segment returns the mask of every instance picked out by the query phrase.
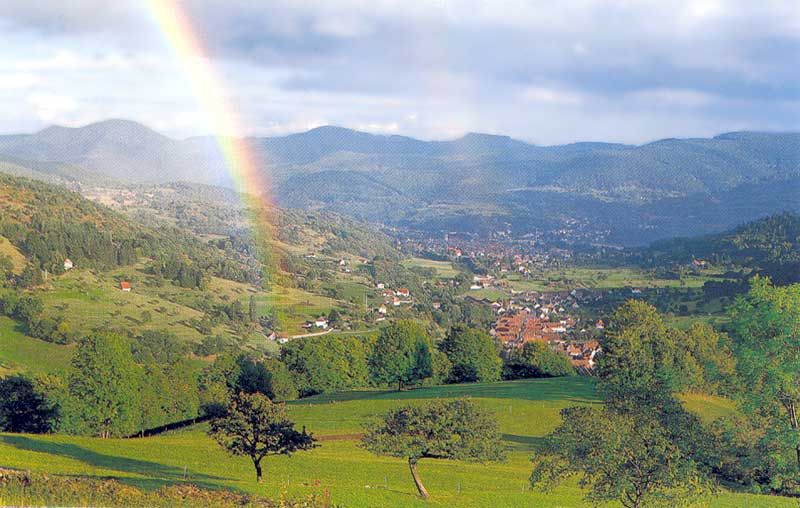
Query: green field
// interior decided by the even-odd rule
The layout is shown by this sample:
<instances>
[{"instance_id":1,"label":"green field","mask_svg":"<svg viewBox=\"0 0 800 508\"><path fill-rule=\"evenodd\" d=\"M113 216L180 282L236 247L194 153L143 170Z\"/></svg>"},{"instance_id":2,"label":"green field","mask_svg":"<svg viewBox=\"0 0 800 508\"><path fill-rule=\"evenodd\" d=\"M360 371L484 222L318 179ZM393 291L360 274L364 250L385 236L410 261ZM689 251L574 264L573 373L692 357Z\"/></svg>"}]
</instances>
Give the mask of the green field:
<instances>
[{"instance_id":1,"label":"green field","mask_svg":"<svg viewBox=\"0 0 800 508\"><path fill-rule=\"evenodd\" d=\"M26 263L26 260L24 256L15 246L11 244L9 240L2 236L0 236L0 256L6 256L11 260L12 266L12 273L19 274L23 271Z\"/></svg>"},{"instance_id":2,"label":"green field","mask_svg":"<svg viewBox=\"0 0 800 508\"><path fill-rule=\"evenodd\" d=\"M139 487L154 489L164 485L190 481L206 487L236 489L272 497L285 493L292 497L328 489L334 502L347 507L462 507L466 508L569 507L586 506L574 482L548 493L532 492L527 482L531 467L529 460L543 436L557 425L559 408L577 404L595 404L599 402L591 379L583 378L562 378L427 388L403 392L360 391L316 397L292 403L289 410L295 419L321 438L319 448L289 457L276 457L265 460L265 482L258 486L248 459L229 457L205 435L203 426L150 438L104 440L80 437L0 434L0 462L3 466L60 474L111 477ZM510 452L507 463L485 465L427 459L420 462L420 473L433 496L427 503L418 499L404 460L376 457L357 447L357 435L363 422L399 404L451 396L468 396L496 414ZM797 507L797 500L723 492L708 502L710 507ZM686 396L693 409L716 414L725 403Z\"/></svg>"},{"instance_id":3,"label":"green field","mask_svg":"<svg viewBox=\"0 0 800 508\"><path fill-rule=\"evenodd\" d=\"M71 347L53 344L24 335L18 328L18 324L8 317L0 316L0 375L25 371L40 372L53 372L68 365L72 352Z\"/></svg>"},{"instance_id":4,"label":"green field","mask_svg":"<svg viewBox=\"0 0 800 508\"><path fill-rule=\"evenodd\" d=\"M650 288L694 288L701 287L707 281L712 279L715 274L711 273L700 275L687 275L680 279L660 279L649 273L637 268L567 268L548 270L532 279L521 279L519 275L515 274L508 276L511 288L516 291L558 291L578 288L605 289L625 288L627 287L643 289Z\"/></svg>"},{"instance_id":5,"label":"green field","mask_svg":"<svg viewBox=\"0 0 800 508\"><path fill-rule=\"evenodd\" d=\"M456 277L460 272L454 268L452 263L449 261L439 261L415 257L401 261L401 264L408 268L412 268L417 267L435 270L438 278L445 279Z\"/></svg>"}]
</instances>

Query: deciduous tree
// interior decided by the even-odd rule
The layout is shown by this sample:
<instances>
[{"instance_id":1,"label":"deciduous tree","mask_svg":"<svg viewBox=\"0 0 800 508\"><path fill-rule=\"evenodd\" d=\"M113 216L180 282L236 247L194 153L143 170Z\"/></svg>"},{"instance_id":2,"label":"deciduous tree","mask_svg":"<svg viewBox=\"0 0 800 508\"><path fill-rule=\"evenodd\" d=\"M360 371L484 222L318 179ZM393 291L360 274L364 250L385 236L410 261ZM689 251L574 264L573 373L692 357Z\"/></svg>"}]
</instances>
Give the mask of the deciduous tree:
<instances>
[{"instance_id":1,"label":"deciduous tree","mask_svg":"<svg viewBox=\"0 0 800 508\"><path fill-rule=\"evenodd\" d=\"M482 462L503 460L504 452L496 421L488 414L482 411L473 403L467 400L435 401L421 406L406 406L395 409L378 421L366 426L362 444L364 448L376 454L406 459L420 497L429 498L428 493L422 482L417 469L418 462L424 458L433 458Z\"/></svg>"},{"instance_id":2,"label":"deciduous tree","mask_svg":"<svg viewBox=\"0 0 800 508\"><path fill-rule=\"evenodd\" d=\"M274 404L265 396L259 393L247 394L242 392L234 397L225 415L212 421L210 427L209 434L231 454L250 457L255 468L257 481L262 482L262 468L261 463L264 458L271 455L290 455L294 452L313 448L315 440L311 434L294 429L294 423L289 420L283 405Z\"/></svg>"}]
</instances>

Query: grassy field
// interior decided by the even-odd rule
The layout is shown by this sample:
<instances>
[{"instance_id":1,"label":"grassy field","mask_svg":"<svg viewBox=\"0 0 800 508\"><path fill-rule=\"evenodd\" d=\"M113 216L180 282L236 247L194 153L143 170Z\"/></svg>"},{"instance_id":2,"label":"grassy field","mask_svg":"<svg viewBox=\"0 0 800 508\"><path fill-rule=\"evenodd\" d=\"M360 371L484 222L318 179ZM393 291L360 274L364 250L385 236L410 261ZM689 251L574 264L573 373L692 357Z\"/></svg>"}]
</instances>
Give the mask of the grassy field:
<instances>
[{"instance_id":1,"label":"grassy field","mask_svg":"<svg viewBox=\"0 0 800 508\"><path fill-rule=\"evenodd\" d=\"M116 478L135 486L152 489L165 485L190 481L206 487L233 489L275 497L283 493L296 497L328 488L334 502L347 507L461 507L465 508L586 507L579 490L573 482L548 493L532 492L526 483L531 467L529 460L541 438L558 424L558 410L569 405L599 403L592 381L586 378L564 378L484 384L426 388L404 392L359 391L310 398L290 404L291 415L321 438L319 448L289 457L275 457L265 460L265 482L258 486L248 459L229 457L205 435L202 426L146 439L112 440L62 436L45 436L0 434L0 461L4 466L60 474L75 474ZM432 495L430 502L418 500L404 460L373 456L358 447L357 435L363 422L399 404L417 403L435 397L469 396L496 414L510 452L506 463L486 465L424 459L420 464L420 473ZM797 507L796 500L725 492L709 501L709 507ZM718 412L719 401L698 399L690 395L687 400L702 412Z\"/></svg>"},{"instance_id":2,"label":"grassy field","mask_svg":"<svg viewBox=\"0 0 800 508\"><path fill-rule=\"evenodd\" d=\"M450 261L439 261L415 257L401 261L401 263L408 268L418 267L435 270L439 278L443 279L454 278L459 274L459 270L455 269Z\"/></svg>"},{"instance_id":3,"label":"grassy field","mask_svg":"<svg viewBox=\"0 0 800 508\"><path fill-rule=\"evenodd\" d=\"M22 253L15 247L11 244L9 240L2 236L0 236L0 255L8 256L12 264L12 272L15 274L20 274L23 270L26 263L26 259Z\"/></svg>"},{"instance_id":4,"label":"grassy field","mask_svg":"<svg viewBox=\"0 0 800 508\"><path fill-rule=\"evenodd\" d=\"M649 288L692 288L701 287L707 281L712 279L714 274L710 273L702 275L688 275L679 280L657 278L653 275L636 268L568 268L548 270L534 279L526 280L520 279L518 275L514 274L508 277L512 289L516 291L557 291L578 288L605 289L623 288L627 287L644 289Z\"/></svg>"},{"instance_id":5,"label":"grassy field","mask_svg":"<svg viewBox=\"0 0 800 508\"><path fill-rule=\"evenodd\" d=\"M50 343L26 336L19 330L16 322L9 318L0 315L0 376L23 371L42 372L53 372L68 365L72 352L72 348L68 346L63 346Z\"/></svg>"}]
</instances>

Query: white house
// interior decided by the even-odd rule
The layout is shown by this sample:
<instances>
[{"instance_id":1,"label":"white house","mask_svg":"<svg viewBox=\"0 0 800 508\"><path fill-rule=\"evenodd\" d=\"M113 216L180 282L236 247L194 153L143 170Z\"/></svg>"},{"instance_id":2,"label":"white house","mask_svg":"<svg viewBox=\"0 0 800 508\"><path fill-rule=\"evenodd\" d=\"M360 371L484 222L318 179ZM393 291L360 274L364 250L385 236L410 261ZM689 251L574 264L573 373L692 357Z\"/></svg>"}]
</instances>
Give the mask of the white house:
<instances>
[{"instance_id":1,"label":"white house","mask_svg":"<svg viewBox=\"0 0 800 508\"><path fill-rule=\"evenodd\" d=\"M67 271L73 268L73 262L68 258L64 260L64 270Z\"/></svg>"}]
</instances>

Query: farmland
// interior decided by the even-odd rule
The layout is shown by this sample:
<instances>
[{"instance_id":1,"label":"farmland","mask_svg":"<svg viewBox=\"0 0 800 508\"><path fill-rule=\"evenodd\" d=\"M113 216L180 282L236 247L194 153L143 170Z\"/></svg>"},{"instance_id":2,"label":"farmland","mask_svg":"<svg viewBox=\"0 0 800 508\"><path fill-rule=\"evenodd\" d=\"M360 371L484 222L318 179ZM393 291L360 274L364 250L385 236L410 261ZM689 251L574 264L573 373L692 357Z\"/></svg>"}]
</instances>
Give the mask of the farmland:
<instances>
[{"instance_id":1,"label":"farmland","mask_svg":"<svg viewBox=\"0 0 800 508\"><path fill-rule=\"evenodd\" d=\"M0 435L0 461L7 466L57 474L115 478L140 488L155 489L165 485L192 482L204 487L232 489L274 497L298 497L327 489L335 503L350 507L396 506L401 507L521 507L584 507L581 494L574 481L547 493L530 490L527 481L531 467L529 459L535 452L540 439L558 425L560 408L578 404L599 404L592 380L585 378L549 379L423 388L399 393L370 390L329 394L296 401L289 406L291 416L321 438L319 448L289 457L272 457L265 462L265 482L260 486L254 481L252 467L247 459L230 457L205 435L203 425L150 438L138 439L101 439L69 436ZM426 459L420 465L421 474L433 495L429 503L418 500L404 460L374 456L359 448L356 434L360 431L362 423L400 404L417 404L427 399L468 396L495 413L509 451L508 461L498 464L468 464L460 462ZM796 507L796 501L784 498L740 494L724 491L708 502L710 507ZM692 396L683 396L684 403L710 420L731 409L726 401Z\"/></svg>"}]
</instances>

